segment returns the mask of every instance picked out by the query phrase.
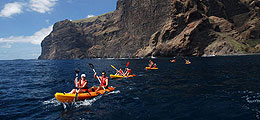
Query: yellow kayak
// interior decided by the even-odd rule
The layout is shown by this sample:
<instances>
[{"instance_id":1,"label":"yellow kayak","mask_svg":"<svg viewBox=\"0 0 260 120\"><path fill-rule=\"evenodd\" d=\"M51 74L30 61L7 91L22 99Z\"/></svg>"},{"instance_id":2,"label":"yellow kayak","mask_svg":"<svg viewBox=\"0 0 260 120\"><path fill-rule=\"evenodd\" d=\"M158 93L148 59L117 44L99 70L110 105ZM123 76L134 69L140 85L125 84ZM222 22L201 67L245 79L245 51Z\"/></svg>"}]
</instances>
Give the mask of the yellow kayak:
<instances>
[{"instance_id":1,"label":"yellow kayak","mask_svg":"<svg viewBox=\"0 0 260 120\"><path fill-rule=\"evenodd\" d=\"M97 92L81 93L78 94L78 99L76 100L83 100L92 98L97 96L101 94L103 94L106 92L104 91L109 92L115 91L113 90L116 88L112 87L108 87L108 89L102 90L97 91ZM76 96L76 94L62 93L57 93L56 92L55 97L59 102L65 103L69 103L74 102L74 100Z\"/></svg>"},{"instance_id":2,"label":"yellow kayak","mask_svg":"<svg viewBox=\"0 0 260 120\"><path fill-rule=\"evenodd\" d=\"M145 67L146 70L151 70L149 69L154 70L159 69L157 68Z\"/></svg>"},{"instance_id":3,"label":"yellow kayak","mask_svg":"<svg viewBox=\"0 0 260 120\"><path fill-rule=\"evenodd\" d=\"M127 75L129 76L116 75L110 74L110 78L126 78L135 77L137 75Z\"/></svg>"}]
</instances>

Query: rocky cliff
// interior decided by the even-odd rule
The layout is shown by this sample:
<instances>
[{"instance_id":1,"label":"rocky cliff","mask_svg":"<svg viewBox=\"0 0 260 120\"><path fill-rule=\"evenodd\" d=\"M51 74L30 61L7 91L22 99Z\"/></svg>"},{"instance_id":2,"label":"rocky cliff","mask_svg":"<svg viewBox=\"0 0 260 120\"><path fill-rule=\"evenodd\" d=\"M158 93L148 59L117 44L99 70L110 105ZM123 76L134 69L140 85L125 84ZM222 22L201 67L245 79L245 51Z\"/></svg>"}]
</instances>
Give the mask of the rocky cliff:
<instances>
[{"instance_id":1,"label":"rocky cliff","mask_svg":"<svg viewBox=\"0 0 260 120\"><path fill-rule=\"evenodd\" d=\"M53 30L42 42L42 52L39 59L63 59L92 58L99 57L103 58L112 57L117 58L122 57L126 58L133 57L147 57L151 56L160 57L183 56L200 56L215 55L240 54L260 52L260 1L258 0L118 0L116 10L106 14L90 18L72 21L66 20L55 23Z\"/></svg>"}]
</instances>

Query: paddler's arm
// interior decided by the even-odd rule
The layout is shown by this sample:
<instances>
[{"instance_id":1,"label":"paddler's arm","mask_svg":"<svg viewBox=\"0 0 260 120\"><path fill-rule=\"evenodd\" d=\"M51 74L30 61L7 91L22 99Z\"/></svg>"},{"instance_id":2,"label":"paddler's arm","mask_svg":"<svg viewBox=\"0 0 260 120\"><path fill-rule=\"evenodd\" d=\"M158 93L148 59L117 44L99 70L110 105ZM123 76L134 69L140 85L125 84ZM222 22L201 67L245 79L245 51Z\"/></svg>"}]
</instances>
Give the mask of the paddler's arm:
<instances>
[{"instance_id":1,"label":"paddler's arm","mask_svg":"<svg viewBox=\"0 0 260 120\"><path fill-rule=\"evenodd\" d=\"M127 73L127 68L125 68L124 72L125 70L124 75Z\"/></svg>"},{"instance_id":2,"label":"paddler's arm","mask_svg":"<svg viewBox=\"0 0 260 120\"><path fill-rule=\"evenodd\" d=\"M97 75L96 71L94 74L94 78L98 79L96 73Z\"/></svg>"},{"instance_id":3,"label":"paddler's arm","mask_svg":"<svg viewBox=\"0 0 260 120\"><path fill-rule=\"evenodd\" d=\"M75 87L78 87L78 77L76 77L74 83L75 81Z\"/></svg>"},{"instance_id":4,"label":"paddler's arm","mask_svg":"<svg viewBox=\"0 0 260 120\"><path fill-rule=\"evenodd\" d=\"M125 72L123 72L124 76L127 76L127 69L125 67Z\"/></svg>"},{"instance_id":5,"label":"paddler's arm","mask_svg":"<svg viewBox=\"0 0 260 120\"><path fill-rule=\"evenodd\" d=\"M115 75L119 75L119 71L117 71Z\"/></svg>"},{"instance_id":6,"label":"paddler's arm","mask_svg":"<svg viewBox=\"0 0 260 120\"><path fill-rule=\"evenodd\" d=\"M108 77L105 81L106 83L104 87L107 87L108 85Z\"/></svg>"}]
</instances>

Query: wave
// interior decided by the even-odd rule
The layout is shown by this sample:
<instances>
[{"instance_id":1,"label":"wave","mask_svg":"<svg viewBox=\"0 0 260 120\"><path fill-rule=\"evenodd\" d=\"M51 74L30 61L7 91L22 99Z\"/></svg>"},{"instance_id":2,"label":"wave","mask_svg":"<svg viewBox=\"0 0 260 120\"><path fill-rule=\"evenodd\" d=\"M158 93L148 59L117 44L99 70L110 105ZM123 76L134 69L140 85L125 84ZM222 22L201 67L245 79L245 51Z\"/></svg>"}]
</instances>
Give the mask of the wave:
<instances>
[{"instance_id":1,"label":"wave","mask_svg":"<svg viewBox=\"0 0 260 120\"><path fill-rule=\"evenodd\" d=\"M61 103L57 100L56 99L55 97L49 100L43 101L44 106L45 105L48 105L59 106Z\"/></svg>"},{"instance_id":2,"label":"wave","mask_svg":"<svg viewBox=\"0 0 260 120\"><path fill-rule=\"evenodd\" d=\"M116 90L116 91L109 92L108 94L115 94L120 93L120 90Z\"/></svg>"},{"instance_id":3,"label":"wave","mask_svg":"<svg viewBox=\"0 0 260 120\"><path fill-rule=\"evenodd\" d=\"M91 99L87 99L83 101L78 101L73 103L74 107L79 108L77 107L86 106L90 106L96 101L102 97L101 95L96 97L95 97ZM65 109L65 108L64 107L64 109Z\"/></svg>"}]
</instances>

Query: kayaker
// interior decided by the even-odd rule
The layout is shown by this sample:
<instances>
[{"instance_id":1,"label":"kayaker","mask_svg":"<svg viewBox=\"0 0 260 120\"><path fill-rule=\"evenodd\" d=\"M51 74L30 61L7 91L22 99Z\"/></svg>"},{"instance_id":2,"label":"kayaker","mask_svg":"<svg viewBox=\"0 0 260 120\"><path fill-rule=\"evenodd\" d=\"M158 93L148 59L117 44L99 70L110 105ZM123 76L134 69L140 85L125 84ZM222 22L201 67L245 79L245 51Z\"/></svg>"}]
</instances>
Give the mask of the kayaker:
<instances>
[{"instance_id":1,"label":"kayaker","mask_svg":"<svg viewBox=\"0 0 260 120\"><path fill-rule=\"evenodd\" d=\"M88 92L88 82L86 78L86 74L82 74L81 77L81 78L78 82L78 77L75 78L75 85L78 89L79 87L79 90L75 89L74 89L70 92L68 93L73 94L77 93L75 92L82 93Z\"/></svg>"},{"instance_id":2,"label":"kayaker","mask_svg":"<svg viewBox=\"0 0 260 120\"><path fill-rule=\"evenodd\" d=\"M154 64L153 68L157 68L157 66L158 65Z\"/></svg>"},{"instance_id":3,"label":"kayaker","mask_svg":"<svg viewBox=\"0 0 260 120\"><path fill-rule=\"evenodd\" d=\"M126 71L125 76L129 76L131 73L131 69L127 68L126 67Z\"/></svg>"},{"instance_id":4,"label":"kayaker","mask_svg":"<svg viewBox=\"0 0 260 120\"><path fill-rule=\"evenodd\" d=\"M191 62L187 59L183 59L185 60L185 64L191 64Z\"/></svg>"},{"instance_id":5,"label":"kayaker","mask_svg":"<svg viewBox=\"0 0 260 120\"><path fill-rule=\"evenodd\" d=\"M170 62L176 62L176 58L174 56L172 61L171 59Z\"/></svg>"},{"instance_id":6,"label":"kayaker","mask_svg":"<svg viewBox=\"0 0 260 120\"><path fill-rule=\"evenodd\" d=\"M104 70L102 73L102 76L97 76L97 73L94 73L94 78L99 79L101 83L100 84L97 88L96 91L101 90L105 89L103 88L108 89L108 85L109 81L108 82L108 77L106 77L106 73Z\"/></svg>"},{"instance_id":7,"label":"kayaker","mask_svg":"<svg viewBox=\"0 0 260 120\"><path fill-rule=\"evenodd\" d=\"M151 69L154 64L154 62L150 60L149 61L150 65L149 63L149 66Z\"/></svg>"},{"instance_id":8,"label":"kayaker","mask_svg":"<svg viewBox=\"0 0 260 120\"><path fill-rule=\"evenodd\" d=\"M124 73L122 69L120 67L119 71L116 71L118 72L114 75L120 75L124 76Z\"/></svg>"}]
</instances>

